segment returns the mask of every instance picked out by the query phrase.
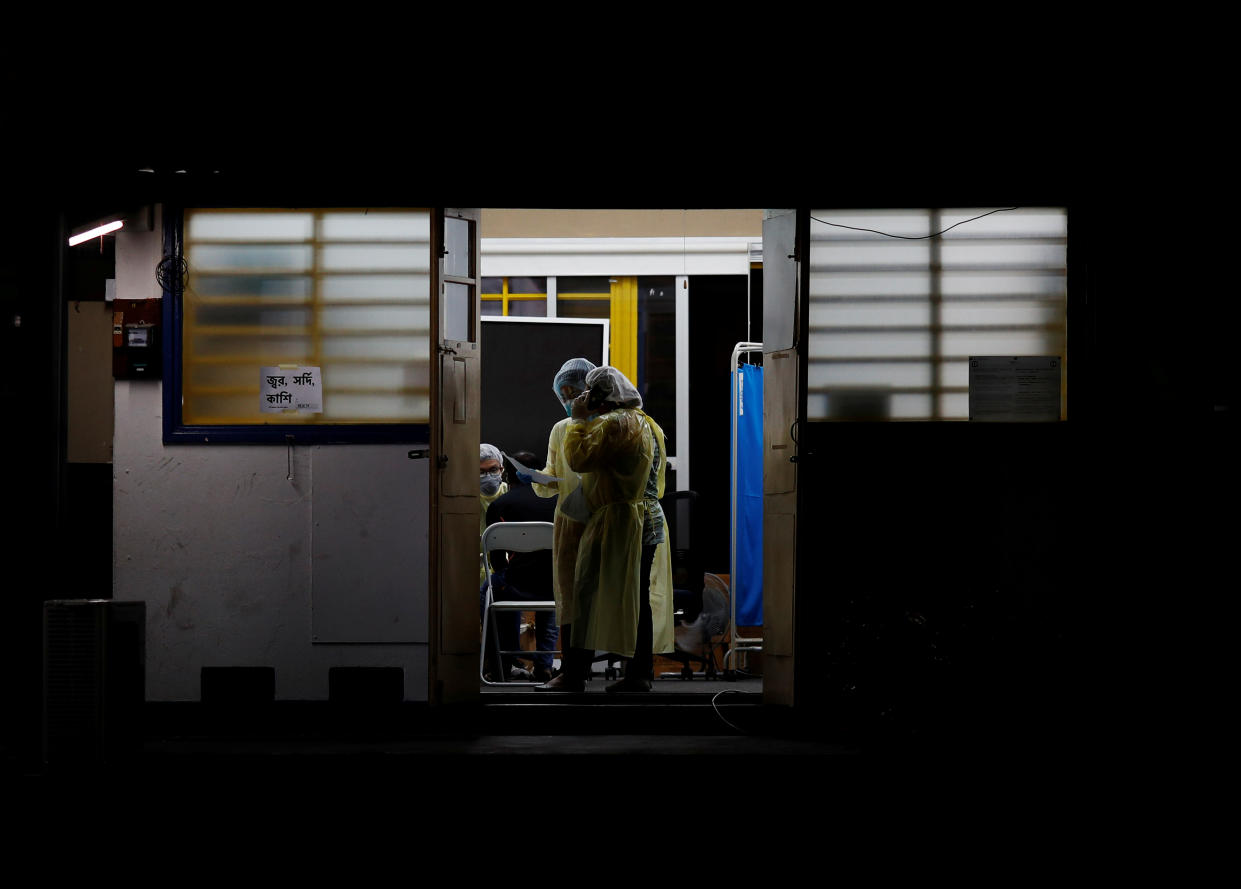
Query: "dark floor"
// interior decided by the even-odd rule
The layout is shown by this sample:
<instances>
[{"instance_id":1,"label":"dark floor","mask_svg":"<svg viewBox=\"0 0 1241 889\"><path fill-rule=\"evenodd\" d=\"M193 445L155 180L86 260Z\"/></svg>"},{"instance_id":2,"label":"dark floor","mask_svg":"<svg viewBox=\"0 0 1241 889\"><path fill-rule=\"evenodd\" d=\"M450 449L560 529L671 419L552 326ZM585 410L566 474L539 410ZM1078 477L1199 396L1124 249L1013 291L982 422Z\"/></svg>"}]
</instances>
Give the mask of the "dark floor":
<instances>
[{"instance_id":1,"label":"dark floor","mask_svg":"<svg viewBox=\"0 0 1241 889\"><path fill-rule=\"evenodd\" d=\"M389 780L458 782L490 775L503 782L531 767L547 766L557 776L606 774L615 780L661 774L675 782L705 780L708 787L761 775L793 792L808 775L873 774L863 762L951 761L973 768L983 763L1027 771L1063 762L1074 746L1069 726L1018 704L999 709L987 701L967 708L915 710L916 719L892 717L890 708L845 713L841 703L792 708L763 703L762 679L735 674L726 680L660 678L648 694L608 694L609 680L597 674L582 694L547 693L528 686L482 688L478 703L438 707L416 702L366 700L146 703L140 710L106 728L84 724L59 754L45 756L37 742L0 752L0 768L9 776L123 775L159 785L190 779L250 780L285 777L298 781L327 779L346 784L356 778L377 789Z\"/></svg>"},{"instance_id":2,"label":"dark floor","mask_svg":"<svg viewBox=\"0 0 1241 889\"><path fill-rule=\"evenodd\" d=\"M743 678L727 681L659 679L647 694L607 694L607 680L596 676L584 694L546 693L528 686L483 688L479 704L434 709L419 703L349 705L331 702L285 702L225 707L199 703L146 703L140 730L122 741L116 753L81 752L35 761L9 761L10 773L38 776L74 773L102 761L139 776L278 774L378 775L411 770L447 773L536 760L570 769L677 760L672 770L683 770L685 756L717 761L736 758L835 757L859 753L859 746L843 731L808 729L789 720L787 710L762 705L761 678Z\"/></svg>"}]
</instances>

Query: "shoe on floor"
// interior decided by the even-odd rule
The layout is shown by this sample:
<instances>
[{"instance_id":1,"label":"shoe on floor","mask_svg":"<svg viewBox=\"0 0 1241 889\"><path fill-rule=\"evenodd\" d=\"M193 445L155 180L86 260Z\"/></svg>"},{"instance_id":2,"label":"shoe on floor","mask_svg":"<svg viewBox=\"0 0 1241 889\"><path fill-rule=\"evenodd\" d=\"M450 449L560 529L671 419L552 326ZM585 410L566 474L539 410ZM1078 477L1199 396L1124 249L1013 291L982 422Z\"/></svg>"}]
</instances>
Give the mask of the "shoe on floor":
<instances>
[{"instance_id":1,"label":"shoe on floor","mask_svg":"<svg viewBox=\"0 0 1241 889\"><path fill-rule=\"evenodd\" d=\"M583 693L585 690L586 680L572 680L566 674L562 673L554 678L540 685L534 687L536 691Z\"/></svg>"},{"instance_id":2,"label":"shoe on floor","mask_svg":"<svg viewBox=\"0 0 1241 889\"><path fill-rule=\"evenodd\" d=\"M644 679L622 679L607 686L605 691L609 693L642 693L651 691L651 685L649 681Z\"/></svg>"},{"instance_id":3,"label":"shoe on floor","mask_svg":"<svg viewBox=\"0 0 1241 889\"><path fill-rule=\"evenodd\" d=\"M552 679L554 675L552 671L548 668L536 665L533 671L533 680L540 682L546 682Z\"/></svg>"},{"instance_id":4,"label":"shoe on floor","mask_svg":"<svg viewBox=\"0 0 1241 889\"><path fill-rule=\"evenodd\" d=\"M527 669L516 666L512 666L509 672L509 681L530 681L534 678L532 673Z\"/></svg>"}]
</instances>

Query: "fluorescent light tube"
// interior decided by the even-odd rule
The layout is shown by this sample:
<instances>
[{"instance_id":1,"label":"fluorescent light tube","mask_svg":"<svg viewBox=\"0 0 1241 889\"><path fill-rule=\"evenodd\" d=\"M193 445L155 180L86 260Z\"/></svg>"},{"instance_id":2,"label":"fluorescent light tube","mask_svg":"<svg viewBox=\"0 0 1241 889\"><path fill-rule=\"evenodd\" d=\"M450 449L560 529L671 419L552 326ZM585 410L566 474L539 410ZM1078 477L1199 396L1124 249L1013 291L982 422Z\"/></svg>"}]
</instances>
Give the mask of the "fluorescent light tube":
<instances>
[{"instance_id":1,"label":"fluorescent light tube","mask_svg":"<svg viewBox=\"0 0 1241 889\"><path fill-rule=\"evenodd\" d=\"M73 236L68 239L68 246L74 246L96 237L100 237L106 234L117 230L123 227L123 220L118 219Z\"/></svg>"}]
</instances>

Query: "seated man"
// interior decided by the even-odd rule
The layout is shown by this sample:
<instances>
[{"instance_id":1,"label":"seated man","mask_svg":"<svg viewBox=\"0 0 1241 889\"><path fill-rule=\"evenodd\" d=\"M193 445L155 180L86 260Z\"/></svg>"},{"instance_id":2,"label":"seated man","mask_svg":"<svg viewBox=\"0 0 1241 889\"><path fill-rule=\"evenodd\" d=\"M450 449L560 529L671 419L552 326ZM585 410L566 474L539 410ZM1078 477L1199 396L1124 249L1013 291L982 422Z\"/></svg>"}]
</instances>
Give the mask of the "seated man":
<instances>
[{"instance_id":1,"label":"seated man","mask_svg":"<svg viewBox=\"0 0 1241 889\"><path fill-rule=\"evenodd\" d=\"M481 536L486 526L486 510L494 501L507 492L508 488L504 480L504 470L501 451L493 445L486 443L480 443L480 525L479 530L481 546ZM480 585L485 584L485 571L480 561Z\"/></svg>"},{"instance_id":2,"label":"seated man","mask_svg":"<svg viewBox=\"0 0 1241 889\"><path fill-rule=\"evenodd\" d=\"M528 553L493 551L491 558L494 588L493 597L497 600L549 601L553 599L552 582L552 554L550 550ZM506 471L510 478L507 492L492 502L486 510L485 525L506 521L522 522L533 521L553 522L556 500L541 498L512 471ZM536 649L533 678L544 683L552 678L553 653L557 648L558 628L554 611L535 611ZM492 617L496 624L501 650L514 650L518 648L520 612L495 612ZM503 675L515 679L530 678L525 670L515 666L513 656L504 656ZM533 453L522 451L511 456L525 466L539 466L538 458ZM485 585L480 592L480 600L485 602ZM490 639L485 639L484 645L490 646Z\"/></svg>"}]
</instances>

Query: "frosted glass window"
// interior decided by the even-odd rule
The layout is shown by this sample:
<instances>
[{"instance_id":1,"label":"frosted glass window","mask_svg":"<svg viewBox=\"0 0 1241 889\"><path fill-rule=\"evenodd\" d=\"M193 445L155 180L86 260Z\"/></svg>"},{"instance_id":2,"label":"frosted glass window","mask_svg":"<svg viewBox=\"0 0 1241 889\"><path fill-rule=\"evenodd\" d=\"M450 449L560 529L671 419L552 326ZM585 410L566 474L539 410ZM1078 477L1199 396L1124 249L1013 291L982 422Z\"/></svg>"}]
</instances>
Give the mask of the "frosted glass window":
<instances>
[{"instance_id":1,"label":"frosted glass window","mask_svg":"<svg viewBox=\"0 0 1241 889\"><path fill-rule=\"evenodd\" d=\"M346 358L364 360L402 360L429 353L429 347L425 337L373 336L360 337L354 336L324 336L322 340L321 349L325 359L338 358Z\"/></svg>"},{"instance_id":2,"label":"frosted glass window","mask_svg":"<svg viewBox=\"0 0 1241 889\"><path fill-rule=\"evenodd\" d=\"M263 212L227 212L197 211L186 216L184 228L185 238L189 241L270 241L283 242L306 241L314 237L315 215L309 212L291 213Z\"/></svg>"},{"instance_id":3,"label":"frosted glass window","mask_svg":"<svg viewBox=\"0 0 1241 889\"><path fill-rule=\"evenodd\" d=\"M470 221L458 218L449 217L444 220L445 230L445 242L444 271L447 276L471 277L471 255L473 243Z\"/></svg>"},{"instance_id":4,"label":"frosted glass window","mask_svg":"<svg viewBox=\"0 0 1241 889\"><path fill-rule=\"evenodd\" d=\"M959 361L964 361L971 355L1010 355L1019 356L1049 354L1060 354L1044 352L1049 338L1041 331L950 331L943 335L943 353Z\"/></svg>"},{"instance_id":5,"label":"frosted glass window","mask_svg":"<svg viewBox=\"0 0 1241 889\"><path fill-rule=\"evenodd\" d=\"M258 367L285 363L321 367L324 386L324 412L306 417L281 415L279 423L429 423L430 299L430 213L424 210L380 211L332 209L285 212L225 210L187 210L184 219L185 253L189 274L183 296L182 361L182 423L194 425L259 425L272 422L272 415L259 412Z\"/></svg>"},{"instance_id":6,"label":"frosted glass window","mask_svg":"<svg viewBox=\"0 0 1241 889\"><path fill-rule=\"evenodd\" d=\"M1049 244L1032 241L1024 241L1008 244L1001 242L950 242L945 240L941 256L942 264L948 269L958 266L1006 266L1013 270L1063 268L1066 263L1066 247L1062 244Z\"/></svg>"},{"instance_id":7,"label":"frosted glass window","mask_svg":"<svg viewBox=\"0 0 1241 889\"><path fill-rule=\"evenodd\" d=\"M893 419L923 419L931 414L932 396L925 394L895 392L890 399L889 417Z\"/></svg>"},{"instance_id":8,"label":"frosted glass window","mask_svg":"<svg viewBox=\"0 0 1241 889\"><path fill-rule=\"evenodd\" d=\"M835 328L846 327L877 327L884 328L908 326L926 327L930 322L930 309L926 302L893 301L884 303L868 302L839 302L821 301L811 307L810 325L813 330L819 327Z\"/></svg>"},{"instance_id":9,"label":"frosted glass window","mask_svg":"<svg viewBox=\"0 0 1241 889\"><path fill-rule=\"evenodd\" d=\"M430 273L405 275L392 274L378 275L334 275L323 278L319 289L325 302L360 302L375 301L404 303L417 302L429 305Z\"/></svg>"},{"instance_id":10,"label":"frosted glass window","mask_svg":"<svg viewBox=\"0 0 1241 889\"><path fill-rule=\"evenodd\" d=\"M886 389L890 387L900 387L921 389L931 386L931 368L928 362L844 362L818 362L809 369L808 384L811 388L865 387Z\"/></svg>"},{"instance_id":11,"label":"frosted glass window","mask_svg":"<svg viewBox=\"0 0 1241 889\"><path fill-rule=\"evenodd\" d=\"M449 282L444 285L443 311L444 313L443 326L445 340L462 341L471 341L470 313L472 289L469 285Z\"/></svg>"},{"instance_id":12,"label":"frosted glass window","mask_svg":"<svg viewBox=\"0 0 1241 889\"><path fill-rule=\"evenodd\" d=\"M217 275L195 274L185 296L187 301L199 296L210 297L259 298L266 302L304 302L312 296L314 283L311 276L291 276L267 277L251 275Z\"/></svg>"},{"instance_id":13,"label":"frosted glass window","mask_svg":"<svg viewBox=\"0 0 1241 889\"><path fill-rule=\"evenodd\" d=\"M183 360L186 365L186 377L190 376L189 370L199 360L225 360L253 365L254 381L253 386L257 402L259 367L282 363L312 363L308 360L313 353L310 338L300 334L282 336L267 332L246 334L199 332L194 335L191 349L183 348ZM193 393L186 393L183 389L183 400L189 401ZM277 360L265 360L267 355L274 356Z\"/></svg>"},{"instance_id":14,"label":"frosted glass window","mask_svg":"<svg viewBox=\"0 0 1241 889\"><path fill-rule=\"evenodd\" d=\"M383 271L415 271L427 269L427 258L424 250L404 245L351 245L331 244L321 248L320 261L324 271L356 271L360 270Z\"/></svg>"},{"instance_id":15,"label":"frosted glass window","mask_svg":"<svg viewBox=\"0 0 1241 889\"><path fill-rule=\"evenodd\" d=\"M399 213L367 211L362 213L345 213L327 212L322 214L321 238L325 240L398 241L421 243L429 240L429 214L424 212L414 213ZM429 254L422 254L429 259Z\"/></svg>"},{"instance_id":16,"label":"frosted glass window","mask_svg":"<svg viewBox=\"0 0 1241 889\"><path fill-rule=\"evenodd\" d=\"M995 208L956 208L940 210L819 210L811 211L808 395L811 419L967 420L969 355L1061 355L1066 379L1067 215L1062 208L1027 208L989 212Z\"/></svg>"},{"instance_id":17,"label":"frosted glass window","mask_svg":"<svg viewBox=\"0 0 1241 889\"><path fill-rule=\"evenodd\" d=\"M865 359L918 357L929 358L932 354L932 338L929 332L895 332L879 330L862 334L849 332L831 333L811 333L809 340L811 356L829 355L836 359L845 358Z\"/></svg>"},{"instance_id":18,"label":"frosted glass window","mask_svg":"<svg viewBox=\"0 0 1241 889\"><path fill-rule=\"evenodd\" d=\"M872 229L903 237L924 237L930 234L930 220L926 212L921 210L898 210L867 210L855 211L843 210L815 211L811 213L812 227L833 226L838 238L865 237Z\"/></svg>"},{"instance_id":19,"label":"frosted glass window","mask_svg":"<svg viewBox=\"0 0 1241 889\"><path fill-rule=\"evenodd\" d=\"M188 309L193 312L195 324L201 327L266 327L270 328L305 327L313 323L313 312L310 308L263 305L225 304L207 304L197 303Z\"/></svg>"},{"instance_id":20,"label":"frosted glass window","mask_svg":"<svg viewBox=\"0 0 1241 889\"><path fill-rule=\"evenodd\" d=\"M939 395L940 414L947 416L958 416L963 414L968 416L969 404L968 392L955 392Z\"/></svg>"},{"instance_id":21,"label":"frosted glass window","mask_svg":"<svg viewBox=\"0 0 1241 889\"><path fill-rule=\"evenodd\" d=\"M859 298L924 298L929 296L931 288L931 277L928 271L902 272L889 271L883 274L842 272L818 273L812 265L810 276L810 293L836 299Z\"/></svg>"},{"instance_id":22,"label":"frosted glass window","mask_svg":"<svg viewBox=\"0 0 1241 889\"><path fill-rule=\"evenodd\" d=\"M946 302L941 307L941 317L943 324L951 326L967 326L971 325L1002 326L1055 325L1064 323L1064 305L1058 301L1039 302L1029 301L988 301Z\"/></svg>"},{"instance_id":23,"label":"frosted glass window","mask_svg":"<svg viewBox=\"0 0 1241 889\"><path fill-rule=\"evenodd\" d=\"M810 258L812 268L829 270L833 268L869 268L877 271L888 267L923 268L930 264L930 247L923 242L909 242L897 241L878 243L856 240L837 243L812 244Z\"/></svg>"},{"instance_id":24,"label":"frosted glass window","mask_svg":"<svg viewBox=\"0 0 1241 889\"><path fill-rule=\"evenodd\" d=\"M320 323L324 330L373 329L399 329L429 334L429 306L347 306L324 308L320 314Z\"/></svg>"},{"instance_id":25,"label":"frosted glass window","mask_svg":"<svg viewBox=\"0 0 1241 889\"><path fill-rule=\"evenodd\" d=\"M429 385L429 376L411 374L408 368L392 364L339 364L333 367L327 377L335 386L359 389L376 387L395 391L411 387L425 387Z\"/></svg>"},{"instance_id":26,"label":"frosted glass window","mask_svg":"<svg viewBox=\"0 0 1241 889\"><path fill-rule=\"evenodd\" d=\"M328 401L332 402L331 409L334 414L350 422L385 422L388 416L413 414L420 410L426 411L429 406L429 397L401 394L358 394L347 392L333 392L325 378L324 408L328 409Z\"/></svg>"},{"instance_id":27,"label":"frosted glass window","mask_svg":"<svg viewBox=\"0 0 1241 889\"><path fill-rule=\"evenodd\" d=\"M956 296L1021 297L1028 296L1058 299L1064 298L1065 289L1064 268L1046 273L1033 274L991 273L985 272L963 273L945 270L940 279L940 291L946 297Z\"/></svg>"},{"instance_id":28,"label":"frosted glass window","mask_svg":"<svg viewBox=\"0 0 1241 889\"><path fill-rule=\"evenodd\" d=\"M257 269L275 271L305 271L311 269L313 261L313 248L308 245L253 245L249 244L223 245L205 244L194 250L191 262L191 271L207 272L214 271L239 271L252 272Z\"/></svg>"}]
</instances>

